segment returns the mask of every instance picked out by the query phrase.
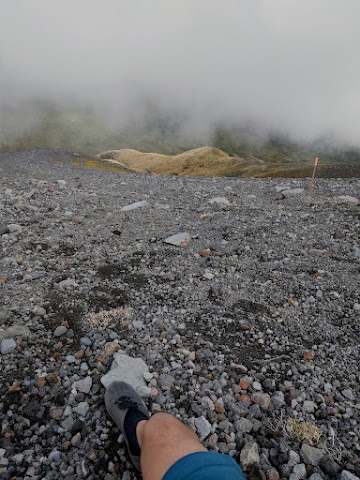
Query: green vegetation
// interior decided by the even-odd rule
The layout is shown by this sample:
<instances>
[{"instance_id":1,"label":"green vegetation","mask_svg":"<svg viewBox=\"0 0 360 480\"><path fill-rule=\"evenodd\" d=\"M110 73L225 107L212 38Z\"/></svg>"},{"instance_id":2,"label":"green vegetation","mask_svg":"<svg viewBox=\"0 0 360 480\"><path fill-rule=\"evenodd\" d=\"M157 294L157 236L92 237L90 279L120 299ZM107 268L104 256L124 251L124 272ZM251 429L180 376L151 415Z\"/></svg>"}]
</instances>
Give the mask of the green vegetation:
<instances>
[{"instance_id":1,"label":"green vegetation","mask_svg":"<svg viewBox=\"0 0 360 480\"><path fill-rule=\"evenodd\" d=\"M299 165L306 164L313 164L315 156L321 156L321 164L360 164L360 149L356 148L338 149L331 147L322 141L314 142L310 144L301 144L293 142L286 136L278 134L270 134L265 139L255 135L251 135L238 128L220 127L216 127L213 134L211 144L216 147L226 152L249 160L253 163L278 164L286 164L290 163Z\"/></svg>"},{"instance_id":2,"label":"green vegetation","mask_svg":"<svg viewBox=\"0 0 360 480\"><path fill-rule=\"evenodd\" d=\"M0 137L0 151L19 150L23 150L37 148L58 148L77 151L81 151L85 153L93 153L102 148L108 148L108 144L114 147L118 146L118 140L117 136L108 131L94 116L83 114L68 114L56 112L47 112L38 123L19 135L14 135L8 132L5 139Z\"/></svg>"},{"instance_id":3,"label":"green vegetation","mask_svg":"<svg viewBox=\"0 0 360 480\"><path fill-rule=\"evenodd\" d=\"M356 148L343 149L331 147L328 139L322 139L311 144L297 144L286 136L276 133L265 136L261 136L248 127L221 125L215 127L210 138L198 138L183 134L183 126L185 119L178 115L161 113L156 107L150 106L140 122L131 124L120 129L113 129L88 108L70 107L61 109L51 104L30 106L27 112L27 121L19 128L20 111L4 115L0 127L0 152L38 148L56 148L78 152L92 156L102 151L131 149L147 153L155 153L173 156L207 144L228 154L234 161L227 161L231 167L228 172L223 165L214 167L221 175L252 176L260 177L277 176L302 177L311 175L313 161L316 155L320 156L319 176L334 176L334 169L325 165L334 166L337 176L359 176L360 162L360 150ZM93 168L111 169L122 171L119 165L110 165L98 159L91 163L88 158L86 162L76 161L81 165ZM201 168L201 174L206 174L204 164ZM186 166L188 172L193 170Z\"/></svg>"},{"instance_id":4,"label":"green vegetation","mask_svg":"<svg viewBox=\"0 0 360 480\"><path fill-rule=\"evenodd\" d=\"M112 165L106 164L106 163L99 160L86 160L84 161L78 160L71 163L74 164L72 165L90 168L93 168L106 171L112 171L120 173L124 173L128 171L129 170L126 170L120 166L116 165Z\"/></svg>"}]
</instances>

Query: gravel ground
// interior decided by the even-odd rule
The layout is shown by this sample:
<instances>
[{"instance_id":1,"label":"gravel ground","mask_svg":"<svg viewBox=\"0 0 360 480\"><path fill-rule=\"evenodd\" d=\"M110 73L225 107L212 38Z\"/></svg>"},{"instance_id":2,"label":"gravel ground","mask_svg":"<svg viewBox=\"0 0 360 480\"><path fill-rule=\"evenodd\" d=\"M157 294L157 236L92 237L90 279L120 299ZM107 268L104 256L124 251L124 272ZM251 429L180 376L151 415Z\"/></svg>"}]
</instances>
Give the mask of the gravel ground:
<instances>
[{"instance_id":1,"label":"gravel ground","mask_svg":"<svg viewBox=\"0 0 360 480\"><path fill-rule=\"evenodd\" d=\"M39 150L0 155L0 302L0 411L1 415L0 472L3 479L138 479L129 461L121 438L105 413L103 398L104 389L99 379L109 370L116 350L141 359L148 365L149 410L171 412L196 431L209 449L232 455L253 479L330 479L353 480L360 477L359 370L360 280L359 202L360 180L318 180L311 203L301 189L308 187L308 180L163 177L106 172L71 166L72 154L59 151ZM178 246L163 242L168 236L184 232ZM142 201L138 208L122 211L123 206Z\"/></svg>"}]
</instances>

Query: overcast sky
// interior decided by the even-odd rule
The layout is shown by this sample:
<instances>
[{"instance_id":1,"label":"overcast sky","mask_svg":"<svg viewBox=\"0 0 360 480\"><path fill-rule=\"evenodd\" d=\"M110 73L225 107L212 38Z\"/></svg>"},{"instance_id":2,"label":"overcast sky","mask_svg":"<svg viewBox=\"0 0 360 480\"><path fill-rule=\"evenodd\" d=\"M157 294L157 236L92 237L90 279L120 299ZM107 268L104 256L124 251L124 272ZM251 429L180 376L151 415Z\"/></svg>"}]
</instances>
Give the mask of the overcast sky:
<instances>
[{"instance_id":1,"label":"overcast sky","mask_svg":"<svg viewBox=\"0 0 360 480\"><path fill-rule=\"evenodd\" d=\"M126 122L130 114L141 111L143 99L153 98L163 107L185 110L195 126L202 127L221 120L254 120L271 128L283 129L297 136L308 138L330 132L360 145L360 0L52 0L0 0L0 92L2 100L39 98L60 100L69 96L117 112L119 122Z\"/></svg>"}]
</instances>

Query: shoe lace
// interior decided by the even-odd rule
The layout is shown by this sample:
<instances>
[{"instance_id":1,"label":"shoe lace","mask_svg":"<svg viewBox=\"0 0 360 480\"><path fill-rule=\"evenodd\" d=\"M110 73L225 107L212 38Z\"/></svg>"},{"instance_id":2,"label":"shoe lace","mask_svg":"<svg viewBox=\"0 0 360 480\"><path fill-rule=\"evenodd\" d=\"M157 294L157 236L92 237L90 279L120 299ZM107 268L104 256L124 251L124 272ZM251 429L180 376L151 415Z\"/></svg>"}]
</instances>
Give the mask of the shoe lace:
<instances>
[{"instance_id":1,"label":"shoe lace","mask_svg":"<svg viewBox=\"0 0 360 480\"><path fill-rule=\"evenodd\" d=\"M138 407L138 403L134 401L131 397L127 396L122 396L124 397L119 397L115 402L116 405L121 408L136 408Z\"/></svg>"}]
</instances>

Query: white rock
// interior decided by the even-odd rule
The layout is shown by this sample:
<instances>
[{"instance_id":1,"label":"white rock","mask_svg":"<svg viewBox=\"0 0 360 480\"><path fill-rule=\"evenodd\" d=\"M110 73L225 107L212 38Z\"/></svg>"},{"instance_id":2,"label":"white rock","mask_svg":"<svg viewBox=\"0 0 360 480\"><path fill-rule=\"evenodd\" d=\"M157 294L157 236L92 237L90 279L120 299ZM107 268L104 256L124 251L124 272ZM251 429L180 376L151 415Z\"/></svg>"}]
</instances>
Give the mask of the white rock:
<instances>
[{"instance_id":1,"label":"white rock","mask_svg":"<svg viewBox=\"0 0 360 480\"><path fill-rule=\"evenodd\" d=\"M69 287L73 286L75 287L79 286L74 279L72 279L68 278L68 279L61 281L58 283L59 287Z\"/></svg>"},{"instance_id":2,"label":"white rock","mask_svg":"<svg viewBox=\"0 0 360 480\"><path fill-rule=\"evenodd\" d=\"M240 419L235 421L234 426L237 432L243 433L242 434L251 432L252 428L253 430L253 425L251 421L245 418L240 418Z\"/></svg>"},{"instance_id":3,"label":"white rock","mask_svg":"<svg viewBox=\"0 0 360 480\"><path fill-rule=\"evenodd\" d=\"M9 461L8 459L4 457L0 457L0 469L4 468L2 467L7 467L9 465Z\"/></svg>"},{"instance_id":4,"label":"white rock","mask_svg":"<svg viewBox=\"0 0 360 480\"><path fill-rule=\"evenodd\" d=\"M248 442L250 443L246 443L240 454L240 463L245 472L246 471L253 465L259 464L260 460L259 452L259 448L256 442Z\"/></svg>"},{"instance_id":5,"label":"white rock","mask_svg":"<svg viewBox=\"0 0 360 480\"><path fill-rule=\"evenodd\" d=\"M81 417L85 417L89 410L89 404L86 402L80 402L74 409L74 411L78 413Z\"/></svg>"},{"instance_id":6,"label":"white rock","mask_svg":"<svg viewBox=\"0 0 360 480\"><path fill-rule=\"evenodd\" d=\"M130 211L141 208L149 208L151 205L148 201L144 200L142 201L134 202L134 203L124 206L121 209L121 211L125 212Z\"/></svg>"},{"instance_id":7,"label":"white rock","mask_svg":"<svg viewBox=\"0 0 360 480\"><path fill-rule=\"evenodd\" d=\"M304 463L300 463L302 464L296 464L293 468L293 474L295 474L298 480L307 478L307 474L306 467Z\"/></svg>"},{"instance_id":8,"label":"white rock","mask_svg":"<svg viewBox=\"0 0 360 480\"><path fill-rule=\"evenodd\" d=\"M7 338L13 338L19 336L26 338L28 338L31 334L30 330L26 327L22 325L14 325L2 331L0 331L0 341Z\"/></svg>"},{"instance_id":9,"label":"white rock","mask_svg":"<svg viewBox=\"0 0 360 480\"><path fill-rule=\"evenodd\" d=\"M114 354L114 359L110 371L100 379L105 388L108 388L111 383L115 381L123 381L129 384L144 398L148 398L150 394L150 389L146 384L144 376L149 373L148 367L141 358L134 358L129 356L124 353L119 352Z\"/></svg>"},{"instance_id":10,"label":"white rock","mask_svg":"<svg viewBox=\"0 0 360 480\"><path fill-rule=\"evenodd\" d=\"M8 354L13 352L16 348L16 343L14 339L12 338L5 338L7 339L3 339L1 342L0 348L1 354Z\"/></svg>"},{"instance_id":11,"label":"white rock","mask_svg":"<svg viewBox=\"0 0 360 480\"><path fill-rule=\"evenodd\" d=\"M309 480L323 480L323 478L320 474L316 473L313 473L309 478Z\"/></svg>"},{"instance_id":12,"label":"white rock","mask_svg":"<svg viewBox=\"0 0 360 480\"><path fill-rule=\"evenodd\" d=\"M144 372L143 376L146 382L150 382L153 378L154 377L153 373L149 372Z\"/></svg>"},{"instance_id":13,"label":"white rock","mask_svg":"<svg viewBox=\"0 0 360 480\"><path fill-rule=\"evenodd\" d=\"M352 401L355 401L355 397L353 392L352 389L346 389L341 392L343 396Z\"/></svg>"},{"instance_id":14,"label":"white rock","mask_svg":"<svg viewBox=\"0 0 360 480\"><path fill-rule=\"evenodd\" d=\"M360 478L352 473L346 470L343 470L340 476L340 480L360 480Z\"/></svg>"},{"instance_id":15,"label":"white rock","mask_svg":"<svg viewBox=\"0 0 360 480\"><path fill-rule=\"evenodd\" d=\"M288 465L291 467L292 467L295 465L300 463L301 461L300 457L298 453L292 450L290 450L289 453Z\"/></svg>"},{"instance_id":16,"label":"white rock","mask_svg":"<svg viewBox=\"0 0 360 480\"><path fill-rule=\"evenodd\" d=\"M15 464L19 466L20 465L21 465L24 459L24 455L22 453L18 453L18 454L13 455L12 459L15 463Z\"/></svg>"},{"instance_id":17,"label":"white rock","mask_svg":"<svg viewBox=\"0 0 360 480\"><path fill-rule=\"evenodd\" d=\"M12 233L21 232L23 228L21 225L15 224L8 224L7 226L11 234Z\"/></svg>"},{"instance_id":18,"label":"white rock","mask_svg":"<svg viewBox=\"0 0 360 480\"><path fill-rule=\"evenodd\" d=\"M340 203L351 205L355 205L356 206L360 204L360 200L357 198L352 196L346 195L342 196L340 196L336 197L336 200Z\"/></svg>"},{"instance_id":19,"label":"white rock","mask_svg":"<svg viewBox=\"0 0 360 480\"><path fill-rule=\"evenodd\" d=\"M216 204L223 207L230 206L231 204L227 198L225 197L215 197L209 200L210 205L211 204Z\"/></svg>"},{"instance_id":20,"label":"white rock","mask_svg":"<svg viewBox=\"0 0 360 480\"><path fill-rule=\"evenodd\" d=\"M36 315L38 315L42 317L46 315L46 311L45 308L44 308L40 306L35 306L33 310L33 313Z\"/></svg>"},{"instance_id":21,"label":"white rock","mask_svg":"<svg viewBox=\"0 0 360 480\"><path fill-rule=\"evenodd\" d=\"M198 435L200 439L200 441L202 441L210 434L211 430L211 425L208 421L204 416L195 419L195 426L197 430Z\"/></svg>"},{"instance_id":22,"label":"white rock","mask_svg":"<svg viewBox=\"0 0 360 480\"><path fill-rule=\"evenodd\" d=\"M303 408L304 412L309 413L309 414L314 413L316 408L316 404L312 401L304 401L303 406Z\"/></svg>"},{"instance_id":23,"label":"white rock","mask_svg":"<svg viewBox=\"0 0 360 480\"><path fill-rule=\"evenodd\" d=\"M205 271L202 276L204 276L202 277L208 280L211 280L216 276L208 270L205 270Z\"/></svg>"},{"instance_id":24,"label":"white rock","mask_svg":"<svg viewBox=\"0 0 360 480\"><path fill-rule=\"evenodd\" d=\"M276 186L275 189L276 193L280 193L285 190L289 190L288 186L284 185L278 185L280 186Z\"/></svg>"},{"instance_id":25,"label":"white rock","mask_svg":"<svg viewBox=\"0 0 360 480\"><path fill-rule=\"evenodd\" d=\"M145 325L142 321L138 320L133 320L132 324L133 326L136 330L140 330L144 329Z\"/></svg>"},{"instance_id":26,"label":"white rock","mask_svg":"<svg viewBox=\"0 0 360 480\"><path fill-rule=\"evenodd\" d=\"M170 244L177 246L184 247L188 245L190 241L190 234L186 232L182 232L168 237L164 240L165 243Z\"/></svg>"},{"instance_id":27,"label":"white rock","mask_svg":"<svg viewBox=\"0 0 360 480\"><path fill-rule=\"evenodd\" d=\"M54 331L53 334L55 337L59 337L67 333L68 329L64 326L63 325L59 325Z\"/></svg>"},{"instance_id":28,"label":"white rock","mask_svg":"<svg viewBox=\"0 0 360 480\"><path fill-rule=\"evenodd\" d=\"M92 385L92 378L89 376L88 376L83 379L79 380L74 383L75 388L80 392L87 394L90 392Z\"/></svg>"},{"instance_id":29,"label":"white rock","mask_svg":"<svg viewBox=\"0 0 360 480\"><path fill-rule=\"evenodd\" d=\"M302 188L295 188L293 189L283 190L282 193L285 198L287 198L301 195L304 193L304 189Z\"/></svg>"}]
</instances>

